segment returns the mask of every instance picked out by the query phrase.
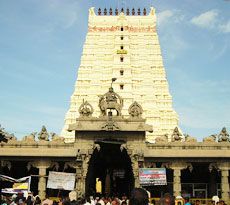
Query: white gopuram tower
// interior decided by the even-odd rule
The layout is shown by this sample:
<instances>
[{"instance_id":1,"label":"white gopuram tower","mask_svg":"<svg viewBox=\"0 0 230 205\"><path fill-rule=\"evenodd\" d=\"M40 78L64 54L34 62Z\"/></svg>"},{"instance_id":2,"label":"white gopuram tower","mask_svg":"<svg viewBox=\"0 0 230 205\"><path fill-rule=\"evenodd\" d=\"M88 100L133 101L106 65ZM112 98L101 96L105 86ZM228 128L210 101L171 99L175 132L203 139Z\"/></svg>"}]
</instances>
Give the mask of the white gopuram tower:
<instances>
[{"instance_id":1,"label":"white gopuram tower","mask_svg":"<svg viewBox=\"0 0 230 205\"><path fill-rule=\"evenodd\" d=\"M78 70L78 75L73 95L71 97L70 107L65 117L65 124L62 131L61 136L65 137L66 142L74 142L74 132L67 131L69 125L75 123L76 119L79 115L78 110L83 101L87 101L93 106L94 110L93 116L97 117L101 114L98 106L99 96L107 92L110 86L112 78L118 78L113 84L114 91L120 95L124 100L124 106L122 112L123 115L128 116L128 108L135 100L141 105L144 111L143 117L147 119L146 123L153 126L153 133L147 133L146 141L153 142L156 137L165 136L166 134L170 136L173 132L174 128L178 126L178 118L177 114L172 107L172 98L169 91L158 38L156 27L156 18L155 9L151 7L149 15L144 8L142 16L139 8L135 14L135 10L119 11L115 10L114 15L112 10L99 10L97 16L92 8L89 9L89 16L88 31L83 49L80 66Z\"/></svg>"}]
</instances>

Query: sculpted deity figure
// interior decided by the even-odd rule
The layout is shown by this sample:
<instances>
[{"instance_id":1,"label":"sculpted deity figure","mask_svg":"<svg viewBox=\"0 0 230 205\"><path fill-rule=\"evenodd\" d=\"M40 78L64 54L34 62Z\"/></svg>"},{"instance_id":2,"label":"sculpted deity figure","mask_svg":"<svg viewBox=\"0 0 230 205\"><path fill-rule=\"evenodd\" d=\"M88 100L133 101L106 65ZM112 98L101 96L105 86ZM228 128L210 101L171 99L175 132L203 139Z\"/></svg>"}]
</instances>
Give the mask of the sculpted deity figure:
<instances>
[{"instance_id":1,"label":"sculpted deity figure","mask_svg":"<svg viewBox=\"0 0 230 205\"><path fill-rule=\"evenodd\" d=\"M130 105L128 112L129 112L130 117L135 118L141 118L141 116L143 112L143 110L140 104L139 104L135 101L134 103Z\"/></svg>"},{"instance_id":2,"label":"sculpted deity figure","mask_svg":"<svg viewBox=\"0 0 230 205\"><path fill-rule=\"evenodd\" d=\"M40 132L39 134L38 132L38 139L42 141L49 141L49 135L45 126L42 126L42 128Z\"/></svg>"},{"instance_id":3,"label":"sculpted deity figure","mask_svg":"<svg viewBox=\"0 0 230 205\"><path fill-rule=\"evenodd\" d=\"M91 117L93 112L93 108L88 102L83 100L83 102L79 108L79 112L81 117Z\"/></svg>"},{"instance_id":4,"label":"sculpted deity figure","mask_svg":"<svg viewBox=\"0 0 230 205\"><path fill-rule=\"evenodd\" d=\"M108 121L102 125L101 129L104 130L109 131L113 131L120 130L120 128L117 124L117 123L112 120L114 119L111 119L111 116Z\"/></svg>"},{"instance_id":5,"label":"sculpted deity figure","mask_svg":"<svg viewBox=\"0 0 230 205\"><path fill-rule=\"evenodd\" d=\"M35 137L37 133L38 132L32 132L32 133L28 135L23 137L22 141L26 141L29 142L27 141L34 142L35 141Z\"/></svg>"},{"instance_id":6,"label":"sculpted deity figure","mask_svg":"<svg viewBox=\"0 0 230 205\"><path fill-rule=\"evenodd\" d=\"M178 127L175 127L175 128L172 135L172 142L176 142L177 140L177 142L182 140L182 136L181 138L182 135L179 131Z\"/></svg>"},{"instance_id":7,"label":"sculpted deity figure","mask_svg":"<svg viewBox=\"0 0 230 205\"><path fill-rule=\"evenodd\" d=\"M101 111L102 116L105 116L108 109L116 110L117 114L117 116L121 116L121 110L123 105L123 101L121 97L116 93L114 91L112 87L110 87L108 92L101 96L99 100L99 107Z\"/></svg>"},{"instance_id":8,"label":"sculpted deity figure","mask_svg":"<svg viewBox=\"0 0 230 205\"><path fill-rule=\"evenodd\" d=\"M7 143L9 139L10 140L13 141L17 140L15 136L13 135L15 134L10 134L7 132L5 130L1 125L0 123L0 142L4 142Z\"/></svg>"},{"instance_id":9,"label":"sculpted deity figure","mask_svg":"<svg viewBox=\"0 0 230 205\"><path fill-rule=\"evenodd\" d=\"M156 137L155 142L158 143L167 143L168 141L168 134L164 134L166 135Z\"/></svg>"},{"instance_id":10,"label":"sculpted deity figure","mask_svg":"<svg viewBox=\"0 0 230 205\"><path fill-rule=\"evenodd\" d=\"M207 137L206 136L203 140L203 142L211 143L212 142L216 142L217 135L216 134L212 134L214 135L211 135Z\"/></svg>"},{"instance_id":11,"label":"sculpted deity figure","mask_svg":"<svg viewBox=\"0 0 230 205\"><path fill-rule=\"evenodd\" d=\"M185 138L185 142L189 143L196 142L197 142L197 139L196 138L191 136L187 134L184 134Z\"/></svg>"},{"instance_id":12,"label":"sculpted deity figure","mask_svg":"<svg viewBox=\"0 0 230 205\"><path fill-rule=\"evenodd\" d=\"M50 135L53 143L54 142L64 142L64 138L59 136L55 133L51 132Z\"/></svg>"},{"instance_id":13,"label":"sculpted deity figure","mask_svg":"<svg viewBox=\"0 0 230 205\"><path fill-rule=\"evenodd\" d=\"M229 142L230 140L229 139L229 135L226 129L226 127L223 127L219 135L218 136L218 142Z\"/></svg>"},{"instance_id":14,"label":"sculpted deity figure","mask_svg":"<svg viewBox=\"0 0 230 205\"><path fill-rule=\"evenodd\" d=\"M117 102L117 98L115 93L114 92L112 87L110 87L109 90L110 91L105 94L106 100L106 102Z\"/></svg>"}]
</instances>

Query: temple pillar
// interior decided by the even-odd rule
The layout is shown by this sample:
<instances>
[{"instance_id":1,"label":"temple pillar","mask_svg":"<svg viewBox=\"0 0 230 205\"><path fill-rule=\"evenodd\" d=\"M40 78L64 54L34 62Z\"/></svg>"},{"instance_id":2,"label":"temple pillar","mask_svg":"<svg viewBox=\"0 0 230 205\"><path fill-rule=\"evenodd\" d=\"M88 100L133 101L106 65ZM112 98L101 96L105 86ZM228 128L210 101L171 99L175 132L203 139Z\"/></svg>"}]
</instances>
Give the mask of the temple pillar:
<instances>
[{"instance_id":1,"label":"temple pillar","mask_svg":"<svg viewBox=\"0 0 230 205\"><path fill-rule=\"evenodd\" d=\"M76 162L74 166L71 167L74 167L76 170L76 188L75 188L77 195L77 197L83 197L81 196L85 195L86 189L86 178L88 170L88 165L91 155L87 153L78 153L77 156Z\"/></svg>"},{"instance_id":2,"label":"temple pillar","mask_svg":"<svg viewBox=\"0 0 230 205\"><path fill-rule=\"evenodd\" d=\"M46 193L46 177L45 179L46 173L46 168L48 168L44 166L40 166L38 167L39 171L39 176L38 189L38 193L42 200L43 198L44 200Z\"/></svg>"},{"instance_id":3,"label":"temple pillar","mask_svg":"<svg viewBox=\"0 0 230 205\"><path fill-rule=\"evenodd\" d=\"M209 189L209 192L208 195L210 199L211 197L216 195L217 194L217 190L216 175L216 170L211 170L209 176L209 187L208 185Z\"/></svg>"},{"instance_id":4,"label":"temple pillar","mask_svg":"<svg viewBox=\"0 0 230 205\"><path fill-rule=\"evenodd\" d=\"M82 165L81 165L77 167L76 168L76 185L75 189L77 194L77 198L82 196L83 195L81 187L82 187Z\"/></svg>"},{"instance_id":5,"label":"temple pillar","mask_svg":"<svg viewBox=\"0 0 230 205\"><path fill-rule=\"evenodd\" d=\"M88 154L86 154L82 156L83 161L82 162L82 177L81 181L82 181L81 189L83 194L85 195L86 187L86 178L88 170L88 168L89 164L88 164L90 159L90 155Z\"/></svg>"},{"instance_id":6,"label":"temple pillar","mask_svg":"<svg viewBox=\"0 0 230 205\"><path fill-rule=\"evenodd\" d=\"M169 168L173 169L173 194L175 197L180 196L181 196L181 170L189 168L191 170L192 170L192 166L191 163L181 162L173 162L174 163L170 164L170 167Z\"/></svg>"},{"instance_id":7,"label":"temple pillar","mask_svg":"<svg viewBox=\"0 0 230 205\"><path fill-rule=\"evenodd\" d=\"M221 170L221 185L222 195L222 199L226 201L229 199L229 181L228 183L229 170L227 169L225 170Z\"/></svg>"},{"instance_id":8,"label":"temple pillar","mask_svg":"<svg viewBox=\"0 0 230 205\"><path fill-rule=\"evenodd\" d=\"M84 194L82 194L81 185L82 187L81 183L82 169L82 161L76 160L78 161L72 162L74 161L68 162L66 162L64 166L65 167L70 167L76 169L76 180L75 184L76 198L80 197Z\"/></svg>"},{"instance_id":9,"label":"temple pillar","mask_svg":"<svg viewBox=\"0 0 230 205\"><path fill-rule=\"evenodd\" d=\"M219 163L219 165L218 166L221 171L221 185L222 197L221 197L226 203L229 199L229 190L230 192L229 185L229 179L228 181L229 173L229 163L228 163L222 162L224 163Z\"/></svg>"},{"instance_id":10,"label":"temple pillar","mask_svg":"<svg viewBox=\"0 0 230 205\"><path fill-rule=\"evenodd\" d=\"M38 190L38 195L40 196L41 200L45 199L46 195L46 169L50 167L51 163L50 161L40 160L41 161L30 162L29 161L28 166L31 165L34 167L38 168L39 169L39 173Z\"/></svg>"},{"instance_id":11,"label":"temple pillar","mask_svg":"<svg viewBox=\"0 0 230 205\"><path fill-rule=\"evenodd\" d=\"M217 186L216 177L216 173L219 169L219 165L217 163L213 162L211 163L210 163L208 168L210 173L209 180L209 194L208 194L210 198L215 195L217 195Z\"/></svg>"},{"instance_id":12,"label":"temple pillar","mask_svg":"<svg viewBox=\"0 0 230 205\"><path fill-rule=\"evenodd\" d=\"M142 154L133 154L131 157L132 168L135 182L134 184L135 188L140 187L139 172L139 161L143 161L143 157Z\"/></svg>"},{"instance_id":13,"label":"temple pillar","mask_svg":"<svg viewBox=\"0 0 230 205\"><path fill-rule=\"evenodd\" d=\"M173 188L174 196L177 197L175 196L180 196L181 194L181 177L180 179L181 175L181 169L179 168L173 168Z\"/></svg>"}]
</instances>

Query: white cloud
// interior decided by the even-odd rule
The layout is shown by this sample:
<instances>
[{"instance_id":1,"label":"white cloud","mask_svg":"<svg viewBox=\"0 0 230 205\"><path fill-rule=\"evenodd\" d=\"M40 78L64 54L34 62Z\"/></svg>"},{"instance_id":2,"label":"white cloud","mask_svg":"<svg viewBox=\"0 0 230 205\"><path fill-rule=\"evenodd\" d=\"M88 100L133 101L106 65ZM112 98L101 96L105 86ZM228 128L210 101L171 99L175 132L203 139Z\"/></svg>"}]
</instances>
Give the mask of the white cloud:
<instances>
[{"instance_id":1,"label":"white cloud","mask_svg":"<svg viewBox=\"0 0 230 205\"><path fill-rule=\"evenodd\" d=\"M189 48L189 45L185 40L182 35L177 33L177 35L173 35L173 32L169 32L171 33L164 34L161 39L161 41L164 45L164 47L162 47L162 52L165 57L170 59L173 60L177 59L183 52ZM171 43L168 43L169 42Z\"/></svg>"},{"instance_id":2,"label":"white cloud","mask_svg":"<svg viewBox=\"0 0 230 205\"><path fill-rule=\"evenodd\" d=\"M198 16L196 16L191 19L191 23L192 23L197 26L202 28L206 28L210 29L213 28L217 21L218 13L218 11L216 10L211 10L203 13Z\"/></svg>"},{"instance_id":3,"label":"white cloud","mask_svg":"<svg viewBox=\"0 0 230 205\"><path fill-rule=\"evenodd\" d=\"M183 37L183 34L182 34L180 29L178 29L178 25L175 25L184 21L185 20L185 16L183 12L184 11L174 9L172 10L165 10L161 12L157 13L157 21L159 28L160 34L160 38L162 45L164 45L162 48L162 52L166 57L174 60L185 50L189 47L188 44ZM165 49L168 52L164 52Z\"/></svg>"},{"instance_id":4,"label":"white cloud","mask_svg":"<svg viewBox=\"0 0 230 205\"><path fill-rule=\"evenodd\" d=\"M60 0L47 0L49 1L44 1L43 8L46 12L46 14L56 21L56 26L60 26L65 29L67 29L74 25L78 19L78 18L80 7L79 3L76 1L70 1L68 2Z\"/></svg>"},{"instance_id":5,"label":"white cloud","mask_svg":"<svg viewBox=\"0 0 230 205\"><path fill-rule=\"evenodd\" d=\"M230 20L227 20L229 21L223 23L223 19L222 21L219 15L219 12L216 10L210 10L192 18L190 22L195 25L202 28L209 29L215 29L221 33L230 33Z\"/></svg>"},{"instance_id":6,"label":"white cloud","mask_svg":"<svg viewBox=\"0 0 230 205\"><path fill-rule=\"evenodd\" d=\"M185 16L181 10L177 10L173 9L175 10L165 10L161 12L157 13L157 22L159 27L164 27L166 25L168 26L170 24L174 25L173 24L182 22L184 20Z\"/></svg>"},{"instance_id":7,"label":"white cloud","mask_svg":"<svg viewBox=\"0 0 230 205\"><path fill-rule=\"evenodd\" d=\"M219 26L220 31L224 33L230 33L230 19L228 22L223 24Z\"/></svg>"},{"instance_id":8,"label":"white cloud","mask_svg":"<svg viewBox=\"0 0 230 205\"><path fill-rule=\"evenodd\" d=\"M161 25L165 23L174 15L173 11L169 10L164 10L166 11L163 11L157 14L157 21L159 25Z\"/></svg>"}]
</instances>

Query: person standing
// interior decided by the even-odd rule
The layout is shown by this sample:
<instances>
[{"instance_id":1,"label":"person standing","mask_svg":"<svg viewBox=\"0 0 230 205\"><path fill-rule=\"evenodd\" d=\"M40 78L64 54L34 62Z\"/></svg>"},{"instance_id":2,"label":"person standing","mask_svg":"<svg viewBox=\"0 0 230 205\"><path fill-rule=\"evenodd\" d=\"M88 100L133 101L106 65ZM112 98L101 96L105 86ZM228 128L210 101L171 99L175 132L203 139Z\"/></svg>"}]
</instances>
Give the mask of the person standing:
<instances>
[{"instance_id":1,"label":"person standing","mask_svg":"<svg viewBox=\"0 0 230 205\"><path fill-rule=\"evenodd\" d=\"M149 201L148 197L148 193L146 192L147 191L141 188L134 188L134 189L131 194L129 202L129 205L148 205Z\"/></svg>"},{"instance_id":2,"label":"person standing","mask_svg":"<svg viewBox=\"0 0 230 205\"><path fill-rule=\"evenodd\" d=\"M187 197L184 198L185 204L186 205L191 205L190 201L189 203L189 198Z\"/></svg>"}]
</instances>

